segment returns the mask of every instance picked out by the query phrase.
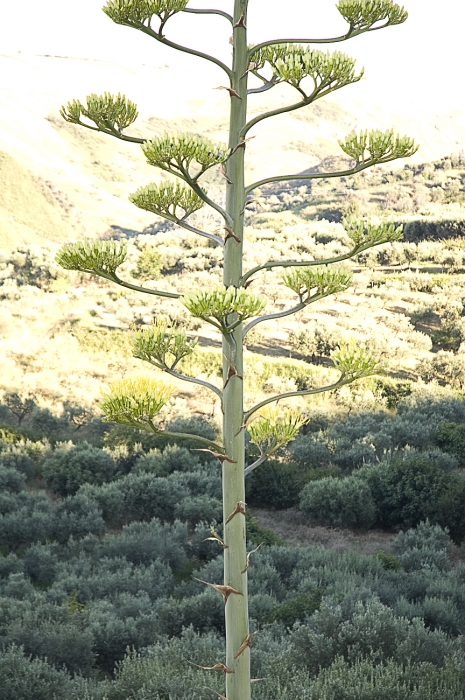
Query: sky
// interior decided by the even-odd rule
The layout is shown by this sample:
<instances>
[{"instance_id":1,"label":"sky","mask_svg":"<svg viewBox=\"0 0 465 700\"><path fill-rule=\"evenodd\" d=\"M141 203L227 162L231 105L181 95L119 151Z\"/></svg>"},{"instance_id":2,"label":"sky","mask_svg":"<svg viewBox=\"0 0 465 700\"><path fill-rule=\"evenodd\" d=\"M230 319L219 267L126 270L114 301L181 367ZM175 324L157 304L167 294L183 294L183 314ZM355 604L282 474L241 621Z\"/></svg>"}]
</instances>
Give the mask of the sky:
<instances>
[{"instance_id":1,"label":"sky","mask_svg":"<svg viewBox=\"0 0 465 700\"><path fill-rule=\"evenodd\" d=\"M465 3L460 0L407 0L403 3L410 16L405 24L365 35L327 49L343 51L357 60L357 66L365 67L365 77L361 83L347 88L355 99L370 99L385 105L440 112L465 109L463 30L465 23ZM185 66L186 81L192 83L202 62L161 46L151 39L132 29L114 24L101 10L105 0L20 0L21 20L17 3L0 0L3 6L0 30L0 54L62 55L113 61L130 67L139 64ZM251 42L275 38L321 37L341 35L347 26L337 11L334 0L250 0L248 28ZM166 28L168 38L214 54L228 60L230 26L223 18L181 14L171 19ZM189 7L214 7L232 11L232 0L191 0ZM208 74L216 85L223 74L213 67ZM183 89L173 85L172 90Z\"/></svg>"}]
</instances>

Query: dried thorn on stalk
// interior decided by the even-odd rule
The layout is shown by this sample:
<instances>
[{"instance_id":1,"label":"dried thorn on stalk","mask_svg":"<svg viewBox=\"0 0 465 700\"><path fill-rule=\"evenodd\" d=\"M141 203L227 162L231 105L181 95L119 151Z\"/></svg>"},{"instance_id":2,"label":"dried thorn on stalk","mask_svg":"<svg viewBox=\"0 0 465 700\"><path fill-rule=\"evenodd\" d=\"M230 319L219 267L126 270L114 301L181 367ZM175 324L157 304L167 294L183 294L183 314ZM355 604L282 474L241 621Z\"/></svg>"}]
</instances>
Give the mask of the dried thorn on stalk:
<instances>
[{"instance_id":1,"label":"dried thorn on stalk","mask_svg":"<svg viewBox=\"0 0 465 700\"><path fill-rule=\"evenodd\" d=\"M204 670L217 670L224 671L224 673L233 673L233 671L223 664L222 663L218 663L213 666L202 666L194 663L188 660L187 661L188 663Z\"/></svg>"},{"instance_id":2,"label":"dried thorn on stalk","mask_svg":"<svg viewBox=\"0 0 465 700\"><path fill-rule=\"evenodd\" d=\"M217 90L222 89L226 90L229 92L230 96L234 96L240 99L242 99L241 97L234 89L226 87L227 86L220 86L216 88L213 88Z\"/></svg>"},{"instance_id":3,"label":"dried thorn on stalk","mask_svg":"<svg viewBox=\"0 0 465 700\"><path fill-rule=\"evenodd\" d=\"M242 136L240 141L234 148L231 152L229 156L230 158L239 148L243 147L245 150L246 144L246 143L256 137L254 136L250 136L252 137L244 138Z\"/></svg>"},{"instance_id":4,"label":"dried thorn on stalk","mask_svg":"<svg viewBox=\"0 0 465 700\"><path fill-rule=\"evenodd\" d=\"M246 639L244 641L239 648L239 649L234 658L238 658L243 651L244 651L246 647L250 647L252 642L252 640L253 636L259 631L255 631L247 635Z\"/></svg>"},{"instance_id":5,"label":"dried thorn on stalk","mask_svg":"<svg viewBox=\"0 0 465 700\"><path fill-rule=\"evenodd\" d=\"M225 243L229 238L233 238L239 243L241 242L237 235L236 235L231 227L225 226L227 227L224 227L227 232L227 234L224 240L225 240Z\"/></svg>"},{"instance_id":6,"label":"dried thorn on stalk","mask_svg":"<svg viewBox=\"0 0 465 700\"><path fill-rule=\"evenodd\" d=\"M221 167L221 172L222 174L225 178L228 184L233 184L233 182L228 178L224 164L222 164Z\"/></svg>"},{"instance_id":7,"label":"dried thorn on stalk","mask_svg":"<svg viewBox=\"0 0 465 700\"><path fill-rule=\"evenodd\" d=\"M236 503L236 506L234 511L233 511L226 521L226 524L228 524L236 514L241 513L242 513L245 517L246 513L244 506L245 504L241 501L240 501Z\"/></svg>"},{"instance_id":8,"label":"dried thorn on stalk","mask_svg":"<svg viewBox=\"0 0 465 700\"><path fill-rule=\"evenodd\" d=\"M238 374L238 372L236 368L223 351L223 355L226 360L227 364L228 362L229 368L227 378L223 388L223 390L225 389L229 381L233 376L237 376L239 379L243 379L243 376Z\"/></svg>"},{"instance_id":9,"label":"dried thorn on stalk","mask_svg":"<svg viewBox=\"0 0 465 700\"><path fill-rule=\"evenodd\" d=\"M193 577L198 581L210 586L220 591L222 595L224 600L224 604L226 605L227 600L231 594L244 595L239 591L230 586L214 584L198 579Z\"/></svg>"},{"instance_id":10,"label":"dried thorn on stalk","mask_svg":"<svg viewBox=\"0 0 465 700\"><path fill-rule=\"evenodd\" d=\"M236 24L233 25L233 28L236 28L241 27L246 29L245 20L245 18L243 14L242 14L239 20Z\"/></svg>"},{"instance_id":11,"label":"dried thorn on stalk","mask_svg":"<svg viewBox=\"0 0 465 700\"><path fill-rule=\"evenodd\" d=\"M222 465L224 461L235 464L237 462L226 455L225 455L221 453L218 453L207 448L193 448L192 451L201 451L208 452L218 459L221 463Z\"/></svg>"},{"instance_id":12,"label":"dried thorn on stalk","mask_svg":"<svg viewBox=\"0 0 465 700\"><path fill-rule=\"evenodd\" d=\"M256 552L264 542L262 542L253 550L250 551L247 555L246 566L241 572L241 573L245 573L247 570L249 566L250 562L250 558L251 554Z\"/></svg>"}]
</instances>

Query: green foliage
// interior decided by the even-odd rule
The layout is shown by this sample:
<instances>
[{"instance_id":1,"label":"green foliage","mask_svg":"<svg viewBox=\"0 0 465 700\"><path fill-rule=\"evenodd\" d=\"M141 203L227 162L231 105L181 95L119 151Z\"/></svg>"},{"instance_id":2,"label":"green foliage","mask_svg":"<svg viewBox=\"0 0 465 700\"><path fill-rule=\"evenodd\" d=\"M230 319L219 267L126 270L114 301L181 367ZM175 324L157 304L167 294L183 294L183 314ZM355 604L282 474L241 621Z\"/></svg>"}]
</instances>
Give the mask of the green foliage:
<instances>
[{"instance_id":1,"label":"green foliage","mask_svg":"<svg viewBox=\"0 0 465 700\"><path fill-rule=\"evenodd\" d=\"M410 220L404 223L404 239L407 241L424 241L428 240L435 241L440 241L446 239L455 239L464 235L465 231L465 219L459 218L451 219L447 218L433 219L429 217Z\"/></svg>"},{"instance_id":2,"label":"green foliage","mask_svg":"<svg viewBox=\"0 0 465 700\"><path fill-rule=\"evenodd\" d=\"M302 92L301 84L304 79L309 77L313 80L314 88L310 96L304 99L316 99L345 86L360 81L363 75L363 70L359 75L355 75L355 60L340 52L327 53L297 44L276 44L264 47L253 53L254 70L263 68L266 62L271 68L273 75L278 82L286 82Z\"/></svg>"},{"instance_id":3,"label":"green foliage","mask_svg":"<svg viewBox=\"0 0 465 700\"><path fill-rule=\"evenodd\" d=\"M343 479L328 478L309 482L301 492L299 507L310 522L317 524L328 524L333 527L344 528L356 528L369 529L376 520L376 506L368 485L354 476Z\"/></svg>"},{"instance_id":4,"label":"green foliage","mask_svg":"<svg viewBox=\"0 0 465 700\"><path fill-rule=\"evenodd\" d=\"M70 537L79 538L84 537L89 534L100 535L105 531L105 525L103 520L101 511L94 502L79 492L77 495L68 497L59 503L55 508L53 514L52 536L61 544L66 543Z\"/></svg>"},{"instance_id":5,"label":"green foliage","mask_svg":"<svg viewBox=\"0 0 465 700\"><path fill-rule=\"evenodd\" d=\"M450 569L451 563L448 556L451 542L447 528L444 529L438 525L433 525L427 520L421 522L416 528L400 532L393 544L393 550L398 556L400 563L405 571L423 570L427 568L435 567L439 570L446 571Z\"/></svg>"},{"instance_id":6,"label":"green foliage","mask_svg":"<svg viewBox=\"0 0 465 700\"><path fill-rule=\"evenodd\" d=\"M357 219L346 219L342 222L347 234L354 243L357 249L363 249L386 243L400 240L403 236L403 225L398 226L393 222L382 222L378 224L368 221Z\"/></svg>"},{"instance_id":7,"label":"green foliage","mask_svg":"<svg viewBox=\"0 0 465 700\"><path fill-rule=\"evenodd\" d=\"M107 393L103 393L98 405L105 414L105 420L135 426L140 425L144 427L152 421L171 397L173 390L164 383L154 379L142 377L122 379L111 384Z\"/></svg>"},{"instance_id":8,"label":"green foliage","mask_svg":"<svg viewBox=\"0 0 465 700\"><path fill-rule=\"evenodd\" d=\"M137 358L149 362L162 369L168 368L174 369L179 362L184 358L190 356L194 351L197 345L197 339L188 341L185 331L176 327L168 329L167 324L163 322L157 322L154 326L137 331L133 337L133 355Z\"/></svg>"},{"instance_id":9,"label":"green foliage","mask_svg":"<svg viewBox=\"0 0 465 700\"><path fill-rule=\"evenodd\" d=\"M192 529L200 522L210 523L211 522L220 522L222 518L222 500L205 495L200 495L195 497L190 496L177 503L174 509L174 517L184 522L188 522Z\"/></svg>"},{"instance_id":10,"label":"green foliage","mask_svg":"<svg viewBox=\"0 0 465 700\"><path fill-rule=\"evenodd\" d=\"M357 165L363 165L383 163L399 158L411 157L419 148L410 137L394 135L394 131L390 130L383 132L376 130L361 132L358 136L354 131L343 140L338 141L341 148L345 153L355 160Z\"/></svg>"},{"instance_id":11,"label":"green foliage","mask_svg":"<svg viewBox=\"0 0 465 700\"><path fill-rule=\"evenodd\" d=\"M449 528L453 539L460 543L465 534L465 481L455 474L447 474L422 455L418 454L402 459L397 458L390 461L364 467L357 472L356 478L369 485L377 510L377 524L388 529L397 526L412 527L429 518L432 524L438 524Z\"/></svg>"},{"instance_id":12,"label":"green foliage","mask_svg":"<svg viewBox=\"0 0 465 700\"><path fill-rule=\"evenodd\" d=\"M246 500L251 506L266 507L276 509L284 509L294 507L298 502L300 492L304 485L306 477L295 463L270 459L263 465L254 470L246 480Z\"/></svg>"},{"instance_id":13,"label":"green foliage","mask_svg":"<svg viewBox=\"0 0 465 700\"><path fill-rule=\"evenodd\" d=\"M182 298L181 302L192 315L221 328L229 332L235 328L239 323L259 314L265 308L267 301L262 295L254 295L242 288L230 287L219 287L214 289L189 293ZM232 320L228 316L233 316Z\"/></svg>"},{"instance_id":14,"label":"green foliage","mask_svg":"<svg viewBox=\"0 0 465 700\"><path fill-rule=\"evenodd\" d=\"M230 153L226 145L215 143L210 140L193 134L183 133L173 136L166 134L160 137L155 137L150 141L146 141L141 147L144 154L149 164L167 171L173 174L184 176L188 175L195 181L210 168L224 162ZM189 173L193 162L200 166L200 170L195 174Z\"/></svg>"},{"instance_id":15,"label":"green foliage","mask_svg":"<svg viewBox=\"0 0 465 700\"><path fill-rule=\"evenodd\" d=\"M102 510L104 521L111 525L119 525L134 520L149 520L155 516L163 520L172 520L174 512L175 505L188 496L189 492L186 486L168 478L155 478L149 472L140 474L130 474L118 480L99 487L87 485L82 487L79 493L90 499Z\"/></svg>"},{"instance_id":16,"label":"green foliage","mask_svg":"<svg viewBox=\"0 0 465 700\"><path fill-rule=\"evenodd\" d=\"M457 458L462 469L465 465L465 425L454 423L442 422L437 425L434 440L437 445L443 450L457 457Z\"/></svg>"},{"instance_id":17,"label":"green foliage","mask_svg":"<svg viewBox=\"0 0 465 700\"><path fill-rule=\"evenodd\" d=\"M133 277L137 279L145 280L149 279L154 280L159 278L162 266L162 258L159 252L155 248L145 244L142 248L136 262L136 266L132 273Z\"/></svg>"},{"instance_id":18,"label":"green foliage","mask_svg":"<svg viewBox=\"0 0 465 700\"><path fill-rule=\"evenodd\" d=\"M148 21L150 26L150 21L153 16L157 16L164 22L175 13L183 11L188 4L188 0L108 0L103 10L115 23L130 26L138 26Z\"/></svg>"},{"instance_id":19,"label":"green foliage","mask_svg":"<svg viewBox=\"0 0 465 700\"><path fill-rule=\"evenodd\" d=\"M139 208L156 214L164 218L174 222L183 221L196 211L203 207L204 201L189 187L184 186L177 183L166 182L159 185L153 183L139 189L129 197L129 200Z\"/></svg>"},{"instance_id":20,"label":"green foliage","mask_svg":"<svg viewBox=\"0 0 465 700\"><path fill-rule=\"evenodd\" d=\"M374 25L383 22L375 28L400 24L406 21L408 14L403 7L396 4L390 0L340 0L336 6L342 17L350 24L350 33L355 30L360 31L370 30Z\"/></svg>"},{"instance_id":21,"label":"green foliage","mask_svg":"<svg viewBox=\"0 0 465 700\"><path fill-rule=\"evenodd\" d=\"M55 258L57 263L66 269L92 273L104 276L114 276L117 268L123 263L126 258L127 252L127 244L123 241L119 242L111 240L107 241L93 240L87 240L85 241L66 245L61 248Z\"/></svg>"},{"instance_id":22,"label":"green foliage","mask_svg":"<svg viewBox=\"0 0 465 700\"><path fill-rule=\"evenodd\" d=\"M353 381L360 378L374 375L384 373L385 369L381 361L361 346L357 347L354 342L343 344L337 349L331 352L331 357L335 366L341 373L343 377Z\"/></svg>"},{"instance_id":23,"label":"green foliage","mask_svg":"<svg viewBox=\"0 0 465 700\"><path fill-rule=\"evenodd\" d=\"M100 485L111 480L114 475L116 466L114 461L108 453L84 442L67 449L57 449L41 464L41 473L51 491L64 496L74 495L82 485L86 483Z\"/></svg>"},{"instance_id":24,"label":"green foliage","mask_svg":"<svg viewBox=\"0 0 465 700\"><path fill-rule=\"evenodd\" d=\"M35 398L27 397L21 397L19 393L14 391L5 391L2 402L16 417L18 421L18 425L21 425L23 419L33 411L36 406Z\"/></svg>"},{"instance_id":25,"label":"green foliage","mask_svg":"<svg viewBox=\"0 0 465 700\"><path fill-rule=\"evenodd\" d=\"M53 668L48 662L37 658L33 659L20 647L11 643L0 656L0 683L2 700L52 700L70 700L78 697L80 684L83 693L84 691L83 684L71 680L70 676L64 671Z\"/></svg>"},{"instance_id":26,"label":"green foliage","mask_svg":"<svg viewBox=\"0 0 465 700\"><path fill-rule=\"evenodd\" d=\"M377 558L381 563L384 569L387 570L398 571L402 568L399 559L394 555L386 553L384 550L379 549L375 552L373 556Z\"/></svg>"},{"instance_id":27,"label":"green foliage","mask_svg":"<svg viewBox=\"0 0 465 700\"><path fill-rule=\"evenodd\" d=\"M343 268L329 269L326 267L311 267L307 269L303 268L291 269L283 275L283 281L286 286L297 294L302 302L310 303L314 297L319 299L348 289L352 283L352 275L350 271Z\"/></svg>"},{"instance_id":28,"label":"green foliage","mask_svg":"<svg viewBox=\"0 0 465 700\"><path fill-rule=\"evenodd\" d=\"M270 408L265 407L248 422L247 427L251 442L259 448L261 454L272 455L281 447L294 440L300 429L307 421L307 417L297 409L289 408L285 408L281 410L277 407Z\"/></svg>"},{"instance_id":29,"label":"green foliage","mask_svg":"<svg viewBox=\"0 0 465 700\"><path fill-rule=\"evenodd\" d=\"M96 94L92 94L87 97L87 104L85 108L79 100L74 100L65 107L61 107L60 114L65 120L71 123L84 125L80 117L83 116L94 122L99 130L108 133L115 133L120 135L124 129L134 123L138 116L137 106L119 93L116 97L110 94L105 92L102 97Z\"/></svg>"},{"instance_id":30,"label":"green foliage","mask_svg":"<svg viewBox=\"0 0 465 700\"><path fill-rule=\"evenodd\" d=\"M321 603L322 597L322 593L318 588L310 593L301 594L286 601L275 607L264 617L263 622L270 623L277 621L283 624L288 628L292 628L295 623L299 621L304 621L306 617L311 615L317 611Z\"/></svg>"}]
</instances>

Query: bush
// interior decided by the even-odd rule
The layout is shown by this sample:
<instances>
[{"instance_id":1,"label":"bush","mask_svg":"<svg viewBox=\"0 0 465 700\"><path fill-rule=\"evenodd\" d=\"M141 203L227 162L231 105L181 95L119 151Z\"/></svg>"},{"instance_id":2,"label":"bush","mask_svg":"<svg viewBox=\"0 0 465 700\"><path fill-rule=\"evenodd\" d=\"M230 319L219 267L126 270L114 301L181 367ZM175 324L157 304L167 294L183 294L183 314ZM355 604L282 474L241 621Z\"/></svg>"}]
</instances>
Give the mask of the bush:
<instances>
[{"instance_id":1,"label":"bush","mask_svg":"<svg viewBox=\"0 0 465 700\"><path fill-rule=\"evenodd\" d=\"M203 496L191 497L185 498L178 503L174 509L174 517L182 521L187 521L192 529L197 524L201 522L216 523L222 520L222 501L205 495Z\"/></svg>"},{"instance_id":2,"label":"bush","mask_svg":"<svg viewBox=\"0 0 465 700\"><path fill-rule=\"evenodd\" d=\"M326 478L308 483L301 492L299 507L312 524L328 524L333 527L344 528L369 528L376 520L376 507L368 485L354 476L341 479Z\"/></svg>"},{"instance_id":3,"label":"bush","mask_svg":"<svg viewBox=\"0 0 465 700\"><path fill-rule=\"evenodd\" d=\"M251 505L261 507L270 507L276 509L285 509L295 506L298 502L300 492L305 482L305 477L295 462L282 462L270 459L253 471L246 481L246 494L247 502Z\"/></svg>"},{"instance_id":4,"label":"bush","mask_svg":"<svg viewBox=\"0 0 465 700\"><path fill-rule=\"evenodd\" d=\"M174 508L182 499L190 496L187 487L176 483L170 478L158 478L146 473L141 474L130 474L114 482L100 486L84 485L79 492L95 502L102 511L104 520L111 525L120 525L133 520L149 520L153 518L159 518L163 520L174 520Z\"/></svg>"},{"instance_id":5,"label":"bush","mask_svg":"<svg viewBox=\"0 0 465 700\"><path fill-rule=\"evenodd\" d=\"M73 692L73 688L77 691L77 681L73 682L67 673L53 668L46 662L39 659L33 659L28 655L24 653L24 649L13 644L7 647L0 656L0 700L61 700L68 700L72 697L76 697Z\"/></svg>"},{"instance_id":6,"label":"bush","mask_svg":"<svg viewBox=\"0 0 465 700\"><path fill-rule=\"evenodd\" d=\"M176 445L168 445L163 451L156 449L149 451L147 454L140 457L135 464L133 471L137 473L149 472L156 476L166 476L175 471L193 471L199 464L199 459L193 455L187 448Z\"/></svg>"},{"instance_id":7,"label":"bush","mask_svg":"<svg viewBox=\"0 0 465 700\"><path fill-rule=\"evenodd\" d=\"M405 571L422 570L426 568L435 568L442 572L451 569L451 562L447 553L451 543L448 531L437 525L432 525L428 521L422 522L415 528L405 532L401 531L393 543L393 550L397 553L399 562Z\"/></svg>"},{"instance_id":8,"label":"bush","mask_svg":"<svg viewBox=\"0 0 465 700\"><path fill-rule=\"evenodd\" d=\"M100 485L108 481L113 477L115 469L115 463L111 456L104 451L83 442L68 449L58 449L47 459L43 462L41 470L43 476L51 490L63 496L75 495L80 486L86 483Z\"/></svg>"},{"instance_id":9,"label":"bush","mask_svg":"<svg viewBox=\"0 0 465 700\"><path fill-rule=\"evenodd\" d=\"M429 518L432 524L438 524L449 529L453 540L460 543L465 533L465 482L458 475L445 473L431 462L428 458L420 454L416 454L402 459L396 458L391 461L363 467L357 471L357 478L363 480L370 488L377 510L376 524L389 530L397 526L412 527Z\"/></svg>"},{"instance_id":10,"label":"bush","mask_svg":"<svg viewBox=\"0 0 465 700\"><path fill-rule=\"evenodd\" d=\"M0 493L7 492L14 493L18 493L25 490L25 477L12 467L7 467L0 463Z\"/></svg>"},{"instance_id":11,"label":"bush","mask_svg":"<svg viewBox=\"0 0 465 700\"><path fill-rule=\"evenodd\" d=\"M458 459L459 463L462 468L465 466L465 424L442 422L437 425L434 440L437 445L444 451L453 455Z\"/></svg>"},{"instance_id":12,"label":"bush","mask_svg":"<svg viewBox=\"0 0 465 700\"><path fill-rule=\"evenodd\" d=\"M82 494L76 494L78 495L66 498L55 507L53 514L53 521L52 532L55 539L62 544L66 543L70 537L79 538L84 537L89 534L100 535L105 531L105 524L103 520L101 511L98 507L97 504Z\"/></svg>"},{"instance_id":13,"label":"bush","mask_svg":"<svg viewBox=\"0 0 465 700\"><path fill-rule=\"evenodd\" d=\"M0 465L7 468L11 468L15 469L22 474L28 479L34 477L35 468L33 460L19 448L13 446L6 451L0 453Z\"/></svg>"}]
</instances>

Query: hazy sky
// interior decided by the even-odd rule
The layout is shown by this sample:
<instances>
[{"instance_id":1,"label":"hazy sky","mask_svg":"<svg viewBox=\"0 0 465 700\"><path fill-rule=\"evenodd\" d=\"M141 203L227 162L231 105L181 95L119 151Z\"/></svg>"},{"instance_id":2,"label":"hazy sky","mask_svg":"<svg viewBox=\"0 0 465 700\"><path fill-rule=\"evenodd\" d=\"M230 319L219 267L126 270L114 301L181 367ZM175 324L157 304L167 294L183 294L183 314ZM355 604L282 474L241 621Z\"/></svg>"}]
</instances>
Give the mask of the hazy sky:
<instances>
[{"instance_id":1,"label":"hazy sky","mask_svg":"<svg viewBox=\"0 0 465 700\"><path fill-rule=\"evenodd\" d=\"M465 59L463 29L465 25L465 1L457 0L408 0L403 4L409 13L409 20L403 25L372 33L328 48L332 50L342 50L357 59L357 65L366 67L364 82L350 88L353 98L370 97L378 102L395 103L401 112L403 106L416 107L434 112L465 109L465 91L463 85ZM133 65L138 62L154 64L186 62L186 57L161 46L154 41L134 30L116 25L101 11L103 0L20 0L21 20L17 3L1 0L0 53L53 54L110 60ZM249 30L251 42L272 38L337 36L348 27L337 11L333 0L250 0ZM167 37L228 58L230 25L221 17L207 18L191 15L177 15L166 27ZM190 7L213 7L231 10L233 0L191 0ZM194 80L193 70L201 66L201 62L187 57L186 80ZM211 79L218 85L221 73L215 69Z\"/></svg>"}]
</instances>

